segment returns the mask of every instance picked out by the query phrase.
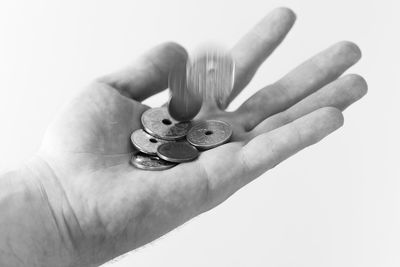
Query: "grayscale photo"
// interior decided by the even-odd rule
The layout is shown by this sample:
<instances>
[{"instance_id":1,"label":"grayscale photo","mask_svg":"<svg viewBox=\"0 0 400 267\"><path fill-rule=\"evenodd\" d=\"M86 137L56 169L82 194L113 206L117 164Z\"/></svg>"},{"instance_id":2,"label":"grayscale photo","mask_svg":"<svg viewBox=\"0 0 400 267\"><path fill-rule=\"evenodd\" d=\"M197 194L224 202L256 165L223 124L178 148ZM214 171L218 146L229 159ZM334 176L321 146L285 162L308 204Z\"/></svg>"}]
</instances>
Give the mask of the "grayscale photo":
<instances>
[{"instance_id":1,"label":"grayscale photo","mask_svg":"<svg viewBox=\"0 0 400 267\"><path fill-rule=\"evenodd\" d=\"M400 3L395 0L370 1L220 0L115 0L62 1L58 0L0 0L0 117L1 121L0 156L0 267L130 267L135 266L214 267L400 267L400 172L398 151L400 147L400 81L397 76L400 69Z\"/></svg>"}]
</instances>

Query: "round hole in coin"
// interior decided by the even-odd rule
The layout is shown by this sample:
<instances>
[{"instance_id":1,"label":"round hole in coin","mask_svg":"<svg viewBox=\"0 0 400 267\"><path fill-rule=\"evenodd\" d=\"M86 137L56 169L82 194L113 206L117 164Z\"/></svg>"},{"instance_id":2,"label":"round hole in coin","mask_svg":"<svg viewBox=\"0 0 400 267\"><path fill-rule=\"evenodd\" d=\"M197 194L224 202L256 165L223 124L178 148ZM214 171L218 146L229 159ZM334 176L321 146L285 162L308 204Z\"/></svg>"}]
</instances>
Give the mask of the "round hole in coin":
<instances>
[{"instance_id":1,"label":"round hole in coin","mask_svg":"<svg viewBox=\"0 0 400 267\"><path fill-rule=\"evenodd\" d=\"M156 155L157 149L158 146L168 141L160 139L149 134L142 129L137 129L139 130L134 131L131 136L131 141L134 146L140 151L146 154L152 155Z\"/></svg>"},{"instance_id":2,"label":"round hole in coin","mask_svg":"<svg viewBox=\"0 0 400 267\"><path fill-rule=\"evenodd\" d=\"M232 135L232 130L231 126L227 123L223 121L213 120L207 120L205 121L201 121L197 123L191 128L187 134L186 138L188 142L197 148L201 150L205 150L213 148L226 143L229 141ZM207 132L212 132L212 134L207 135Z\"/></svg>"},{"instance_id":3,"label":"round hole in coin","mask_svg":"<svg viewBox=\"0 0 400 267\"><path fill-rule=\"evenodd\" d=\"M205 135L209 135L213 134L213 131L209 130L208 129L205 133Z\"/></svg>"},{"instance_id":4,"label":"round hole in coin","mask_svg":"<svg viewBox=\"0 0 400 267\"><path fill-rule=\"evenodd\" d=\"M152 108L147 110L142 114L141 118L141 122L144 130L155 138L159 142L155 144L159 144L161 140L167 140L169 141L181 139L185 137L189 129L192 125L191 122L179 122L175 120L169 115L167 107L160 107L158 108ZM154 144L148 141L150 137L145 139L147 144Z\"/></svg>"},{"instance_id":5,"label":"round hole in coin","mask_svg":"<svg viewBox=\"0 0 400 267\"><path fill-rule=\"evenodd\" d=\"M162 123L166 125L170 125L173 123L168 119L164 119L163 118Z\"/></svg>"}]
</instances>

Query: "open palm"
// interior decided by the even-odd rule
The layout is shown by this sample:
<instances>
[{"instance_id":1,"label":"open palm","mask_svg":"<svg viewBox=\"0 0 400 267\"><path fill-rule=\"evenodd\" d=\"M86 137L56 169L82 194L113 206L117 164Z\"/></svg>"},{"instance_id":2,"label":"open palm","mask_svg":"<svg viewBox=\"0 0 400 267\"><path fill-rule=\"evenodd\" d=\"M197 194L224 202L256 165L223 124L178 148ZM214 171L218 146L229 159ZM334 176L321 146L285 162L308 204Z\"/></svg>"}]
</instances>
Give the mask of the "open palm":
<instances>
[{"instance_id":1,"label":"open palm","mask_svg":"<svg viewBox=\"0 0 400 267\"><path fill-rule=\"evenodd\" d=\"M140 102L166 88L170 67L187 55L185 50L177 44L167 43L156 47L127 69L101 78L94 82L66 107L49 128L37 158L38 164L53 176L42 182L55 213L54 217L64 238L68 250L77 257L77 264L99 264L128 251L150 242L199 214L213 208L239 189L266 171L302 149L317 142L341 126L343 122L341 111L364 95L367 88L365 81L358 74L339 77L348 68L358 61L361 55L357 46L349 42L341 42L321 52L292 71L275 83L260 90L245 102L235 111L231 112L205 107L198 116L202 118L213 118L225 120L234 127L234 136L232 142L202 153L197 160L179 165L169 170L152 172L136 169L129 163L133 150L130 140L131 133L141 127L140 116L148 107ZM236 62L236 79L230 101L246 86L261 64L281 42L295 21L293 12L284 8L279 8L270 13L232 48L232 54Z\"/></svg>"}]
</instances>

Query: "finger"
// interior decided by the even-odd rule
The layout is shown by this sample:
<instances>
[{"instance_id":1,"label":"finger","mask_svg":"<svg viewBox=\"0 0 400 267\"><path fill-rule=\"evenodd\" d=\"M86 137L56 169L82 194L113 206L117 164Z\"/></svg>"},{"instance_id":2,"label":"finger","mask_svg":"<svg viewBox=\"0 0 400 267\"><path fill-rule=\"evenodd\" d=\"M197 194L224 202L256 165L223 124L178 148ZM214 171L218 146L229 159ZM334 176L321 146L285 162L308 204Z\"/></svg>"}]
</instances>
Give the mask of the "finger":
<instances>
[{"instance_id":1,"label":"finger","mask_svg":"<svg viewBox=\"0 0 400 267\"><path fill-rule=\"evenodd\" d=\"M316 55L299 66L275 83L262 89L255 94L242 104L236 112L246 130L250 130L266 118L274 114L282 111L288 108L300 100L332 81L336 79L345 71L359 60L361 56L361 52L357 46L350 42L345 41L336 44Z\"/></svg>"},{"instance_id":2,"label":"finger","mask_svg":"<svg viewBox=\"0 0 400 267\"><path fill-rule=\"evenodd\" d=\"M133 99L140 101L165 89L168 85L168 76L173 66L179 62L187 60L187 52L183 47L175 43L169 42L157 46L149 51L130 66L125 69L98 79L100 82L105 83L113 87L121 93L121 94Z\"/></svg>"},{"instance_id":3,"label":"finger","mask_svg":"<svg viewBox=\"0 0 400 267\"><path fill-rule=\"evenodd\" d=\"M342 111L355 102L362 98L367 92L368 87L366 81L361 76L354 74L349 74L334 81L296 104L290 108L280 113L278 113L266 119L258 125L251 131L251 135L254 136L267 132L282 126L318 109L325 107L334 107Z\"/></svg>"},{"instance_id":4,"label":"finger","mask_svg":"<svg viewBox=\"0 0 400 267\"><path fill-rule=\"evenodd\" d=\"M303 149L318 142L325 137L343 125L343 118L342 114L338 109L327 107L318 110L298 119L291 123L267 133L262 134L253 139L242 148L241 155L242 163L250 180L243 181L244 184L257 177L267 170L272 168L281 162Z\"/></svg>"},{"instance_id":5,"label":"finger","mask_svg":"<svg viewBox=\"0 0 400 267\"><path fill-rule=\"evenodd\" d=\"M241 91L249 82L254 75L258 68L262 63L274 50L282 41L293 25L295 21L296 17L293 11L287 8L277 8L270 13L263 19L232 48L232 55L235 61L235 85L229 99L228 103L238 95Z\"/></svg>"}]
</instances>

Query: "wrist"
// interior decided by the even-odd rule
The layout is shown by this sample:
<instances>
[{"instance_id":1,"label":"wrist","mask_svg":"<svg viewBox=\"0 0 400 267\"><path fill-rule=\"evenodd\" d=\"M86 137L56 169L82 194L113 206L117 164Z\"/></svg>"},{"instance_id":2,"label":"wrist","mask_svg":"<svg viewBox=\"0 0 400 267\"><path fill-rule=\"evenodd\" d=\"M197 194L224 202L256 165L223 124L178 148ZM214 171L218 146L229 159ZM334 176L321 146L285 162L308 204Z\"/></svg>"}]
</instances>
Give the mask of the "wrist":
<instances>
[{"instance_id":1,"label":"wrist","mask_svg":"<svg viewBox=\"0 0 400 267\"><path fill-rule=\"evenodd\" d=\"M36 158L17 170L1 175L0 180L0 213L1 211L0 224L1 233L0 240L0 266L71 266L74 262L74 247L68 232L69 230L66 220L63 216L63 206L56 202L52 201L55 197L56 192L47 193L58 188L54 185L56 178L45 165ZM52 190L46 190L51 186Z\"/></svg>"}]
</instances>

